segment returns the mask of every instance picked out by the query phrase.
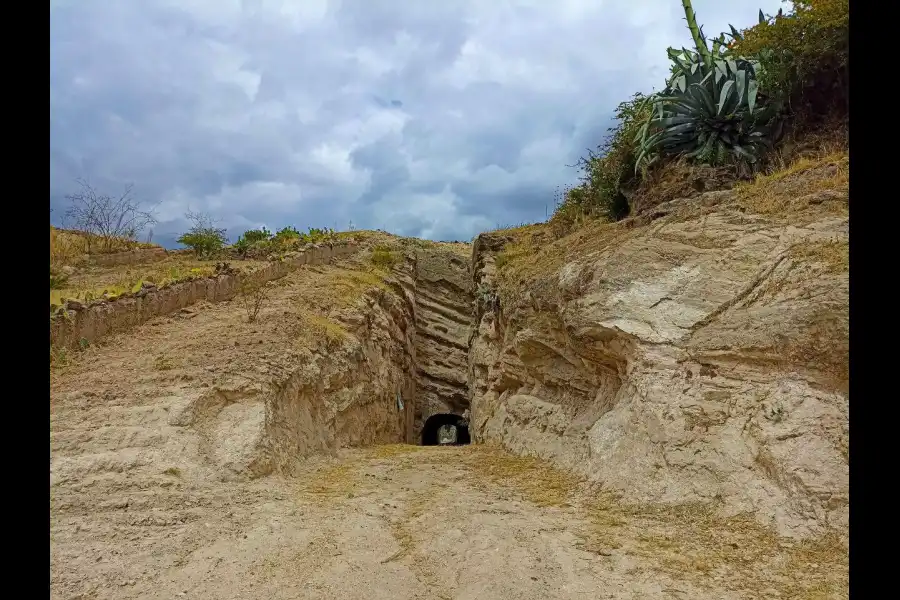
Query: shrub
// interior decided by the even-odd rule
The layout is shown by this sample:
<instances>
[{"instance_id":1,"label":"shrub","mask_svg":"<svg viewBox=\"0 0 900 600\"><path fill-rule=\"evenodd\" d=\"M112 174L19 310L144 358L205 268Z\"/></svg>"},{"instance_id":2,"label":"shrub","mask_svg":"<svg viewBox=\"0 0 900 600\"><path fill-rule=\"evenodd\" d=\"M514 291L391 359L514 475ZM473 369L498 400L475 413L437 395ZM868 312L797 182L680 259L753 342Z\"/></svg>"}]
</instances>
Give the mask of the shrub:
<instances>
[{"instance_id":1,"label":"shrub","mask_svg":"<svg viewBox=\"0 0 900 600\"><path fill-rule=\"evenodd\" d=\"M262 307L268 298L266 284L251 278L241 281L238 291L239 299L247 314L248 322L252 323L255 322Z\"/></svg>"},{"instance_id":2,"label":"shrub","mask_svg":"<svg viewBox=\"0 0 900 600\"><path fill-rule=\"evenodd\" d=\"M335 237L335 232L329 228L308 228L307 232L302 232L291 226L288 226L278 231L273 239L273 243L283 248L298 244L320 243L331 240Z\"/></svg>"},{"instance_id":3,"label":"shrub","mask_svg":"<svg viewBox=\"0 0 900 600\"><path fill-rule=\"evenodd\" d=\"M137 246L136 237L138 233L157 222L153 210L143 210L138 202L131 197L132 186L127 186L122 194L116 197L99 193L85 180L76 180L81 190L65 197L70 202L64 217L77 229L88 234L85 238L88 254L96 252L115 252Z\"/></svg>"},{"instance_id":4,"label":"shrub","mask_svg":"<svg viewBox=\"0 0 900 600\"><path fill-rule=\"evenodd\" d=\"M199 258L209 258L214 256L221 251L227 242L225 229L211 228L195 228L184 234L178 238L177 242L192 249Z\"/></svg>"},{"instance_id":5,"label":"shrub","mask_svg":"<svg viewBox=\"0 0 900 600\"><path fill-rule=\"evenodd\" d=\"M242 240L250 244L256 243L256 242L269 240L272 236L271 232L264 227L257 230L248 230L239 238L239 242Z\"/></svg>"},{"instance_id":6,"label":"shrub","mask_svg":"<svg viewBox=\"0 0 900 600\"><path fill-rule=\"evenodd\" d=\"M834 114L846 117L849 110L849 0L792 0L792 11L764 19L758 24L741 32L733 31L733 51L749 56L757 56L761 64L760 82L762 86L787 98L794 113L802 121L811 121Z\"/></svg>"},{"instance_id":7,"label":"shrub","mask_svg":"<svg viewBox=\"0 0 900 600\"><path fill-rule=\"evenodd\" d=\"M289 246L301 239L301 232L292 226L287 226L277 231L277 232L273 238L273 244L284 247Z\"/></svg>"},{"instance_id":8,"label":"shrub","mask_svg":"<svg viewBox=\"0 0 900 600\"><path fill-rule=\"evenodd\" d=\"M615 112L617 124L609 129L608 136L596 151L588 150L588 156L580 159L578 165L581 169L581 182L578 186L564 190L556 205L553 219L567 223L574 223L585 217L598 217L613 221L623 218L629 213L628 193L640 180L635 168L635 137L650 115L647 97L637 92L630 100L620 103Z\"/></svg>"},{"instance_id":9,"label":"shrub","mask_svg":"<svg viewBox=\"0 0 900 600\"><path fill-rule=\"evenodd\" d=\"M333 229L327 228L309 228L307 233L301 234L301 243L319 243L331 240L335 237L335 233Z\"/></svg>"},{"instance_id":10,"label":"shrub","mask_svg":"<svg viewBox=\"0 0 900 600\"><path fill-rule=\"evenodd\" d=\"M189 212L184 216L194 224L190 230L179 237L177 242L194 250L195 254L201 258L209 258L219 254L227 243L226 229L215 227L215 222L208 214Z\"/></svg>"},{"instance_id":11,"label":"shrub","mask_svg":"<svg viewBox=\"0 0 900 600\"><path fill-rule=\"evenodd\" d=\"M271 238L273 237L270 231L264 227L257 230L248 230L238 238L233 247L240 255L245 256L249 254L254 254L259 251L265 251L269 244Z\"/></svg>"}]
</instances>

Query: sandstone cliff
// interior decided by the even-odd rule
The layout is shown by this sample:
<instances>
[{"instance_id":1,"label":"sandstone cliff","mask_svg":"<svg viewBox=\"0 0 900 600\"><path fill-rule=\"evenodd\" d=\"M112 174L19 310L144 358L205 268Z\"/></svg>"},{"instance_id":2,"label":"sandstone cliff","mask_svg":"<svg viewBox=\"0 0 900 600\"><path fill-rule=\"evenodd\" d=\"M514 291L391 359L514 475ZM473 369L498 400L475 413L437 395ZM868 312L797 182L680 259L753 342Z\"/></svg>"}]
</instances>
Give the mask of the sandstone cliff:
<instances>
[{"instance_id":1,"label":"sandstone cliff","mask_svg":"<svg viewBox=\"0 0 900 600\"><path fill-rule=\"evenodd\" d=\"M785 534L800 536L828 529L847 533L849 511L848 286L848 230L846 163L824 165L740 191L714 192L656 207L653 213L613 225L590 226L554 242L546 226L480 235L473 248L473 272L478 310L468 355L473 440L500 443L515 452L543 457L586 476L633 503L717 502L724 514L750 513Z\"/></svg>"}]
</instances>

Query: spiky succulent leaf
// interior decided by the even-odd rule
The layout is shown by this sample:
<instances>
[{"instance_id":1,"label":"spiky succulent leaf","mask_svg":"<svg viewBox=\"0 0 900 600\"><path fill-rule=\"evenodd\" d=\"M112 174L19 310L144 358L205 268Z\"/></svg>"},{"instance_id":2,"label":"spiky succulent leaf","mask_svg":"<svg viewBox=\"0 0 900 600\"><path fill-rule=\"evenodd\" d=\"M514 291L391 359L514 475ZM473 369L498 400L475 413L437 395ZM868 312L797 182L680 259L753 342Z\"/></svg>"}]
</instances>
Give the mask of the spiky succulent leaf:
<instances>
[{"instance_id":1,"label":"spiky succulent leaf","mask_svg":"<svg viewBox=\"0 0 900 600\"><path fill-rule=\"evenodd\" d=\"M725 77L707 77L682 89L681 85L674 85L664 93L653 97L654 104L650 119L644 126L635 141L638 147L636 170L654 164L659 157L683 154L702 163L719 164L732 159L749 163L755 163L780 128L779 107L771 101L760 102L754 68L746 61L733 60L724 62Z\"/></svg>"},{"instance_id":2,"label":"spiky succulent leaf","mask_svg":"<svg viewBox=\"0 0 900 600\"><path fill-rule=\"evenodd\" d=\"M755 110L757 96L758 92L758 83L755 79L751 79L747 85L747 96L746 100L748 109L751 113Z\"/></svg>"}]
</instances>

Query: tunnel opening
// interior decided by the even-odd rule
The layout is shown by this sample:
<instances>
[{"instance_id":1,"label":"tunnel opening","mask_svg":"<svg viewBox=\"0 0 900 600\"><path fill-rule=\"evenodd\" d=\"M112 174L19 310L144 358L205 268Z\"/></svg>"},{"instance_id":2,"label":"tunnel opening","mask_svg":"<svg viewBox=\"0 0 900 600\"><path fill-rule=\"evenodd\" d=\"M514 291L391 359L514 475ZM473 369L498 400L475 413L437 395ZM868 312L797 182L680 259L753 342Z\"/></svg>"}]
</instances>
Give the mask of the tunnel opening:
<instances>
[{"instance_id":1,"label":"tunnel opening","mask_svg":"<svg viewBox=\"0 0 900 600\"><path fill-rule=\"evenodd\" d=\"M433 415L427 419L423 426L421 442L423 446L436 445L467 445L471 441L467 422L461 415L441 413Z\"/></svg>"}]
</instances>

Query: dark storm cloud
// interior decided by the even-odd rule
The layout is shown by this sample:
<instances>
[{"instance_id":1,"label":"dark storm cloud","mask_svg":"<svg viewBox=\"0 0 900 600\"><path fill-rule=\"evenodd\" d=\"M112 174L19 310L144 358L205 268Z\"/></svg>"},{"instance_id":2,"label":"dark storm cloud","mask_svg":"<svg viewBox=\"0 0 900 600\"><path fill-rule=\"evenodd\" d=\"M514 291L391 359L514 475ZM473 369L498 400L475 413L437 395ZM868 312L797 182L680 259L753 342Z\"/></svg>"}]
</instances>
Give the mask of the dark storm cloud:
<instances>
[{"instance_id":1,"label":"dark storm cloud","mask_svg":"<svg viewBox=\"0 0 900 600\"><path fill-rule=\"evenodd\" d=\"M670 0L625 3L575 0L494 3L471 0L433 3L394 0L294 1L151 0L124 2L58 0L51 2L50 124L50 205L60 208L80 176L111 195L134 182L136 197L156 207L160 220L154 238L171 243L185 226L185 209L213 212L234 237L245 228L267 225L383 227L401 234L466 240L481 229L543 218L557 186L573 182L577 172L567 167L602 140L617 102L661 84L666 72L666 46L689 44L680 3ZM695 7L708 33L753 22L759 6L773 13L779 2L695 0Z\"/></svg>"}]
</instances>

